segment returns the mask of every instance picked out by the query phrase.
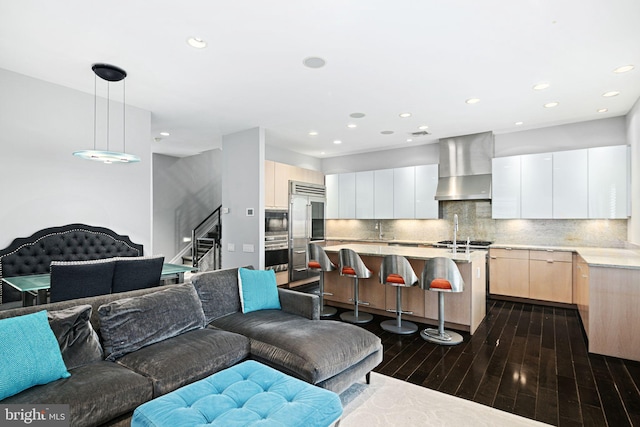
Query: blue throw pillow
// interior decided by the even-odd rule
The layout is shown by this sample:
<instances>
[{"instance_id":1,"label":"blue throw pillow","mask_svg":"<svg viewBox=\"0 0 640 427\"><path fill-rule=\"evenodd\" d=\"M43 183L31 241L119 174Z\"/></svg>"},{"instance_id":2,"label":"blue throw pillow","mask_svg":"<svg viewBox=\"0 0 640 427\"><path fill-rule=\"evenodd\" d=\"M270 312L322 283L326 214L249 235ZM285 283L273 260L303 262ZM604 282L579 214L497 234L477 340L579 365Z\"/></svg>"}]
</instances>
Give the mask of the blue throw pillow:
<instances>
[{"instance_id":1,"label":"blue throw pillow","mask_svg":"<svg viewBox=\"0 0 640 427\"><path fill-rule=\"evenodd\" d=\"M0 400L18 393L35 385L44 384L63 378L70 377L62 358L61 351L56 338L48 322L47 312L43 310L35 313L0 320L0 358L2 365L0 372Z\"/></svg>"},{"instance_id":2,"label":"blue throw pillow","mask_svg":"<svg viewBox=\"0 0 640 427\"><path fill-rule=\"evenodd\" d=\"M238 280L241 305L243 313L267 309L281 309L277 287L275 272L272 270L252 270L243 268L239 268L238 273Z\"/></svg>"}]
</instances>

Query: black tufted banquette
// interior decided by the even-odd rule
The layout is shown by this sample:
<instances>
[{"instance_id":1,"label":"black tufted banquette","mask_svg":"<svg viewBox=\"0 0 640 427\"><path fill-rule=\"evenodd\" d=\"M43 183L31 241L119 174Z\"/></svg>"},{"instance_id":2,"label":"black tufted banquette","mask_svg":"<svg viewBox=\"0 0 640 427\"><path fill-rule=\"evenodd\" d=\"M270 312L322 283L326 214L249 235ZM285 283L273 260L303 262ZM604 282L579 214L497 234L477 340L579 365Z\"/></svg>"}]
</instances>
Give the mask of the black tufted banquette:
<instances>
[{"instance_id":1,"label":"black tufted banquette","mask_svg":"<svg viewBox=\"0 0 640 427\"><path fill-rule=\"evenodd\" d=\"M70 224L64 226L48 228L39 231L28 237L15 239L7 248L0 250L0 278L36 274L49 273L51 261L82 261L118 257L143 256L143 245L133 243L128 236L120 235L109 229L81 224ZM20 300L20 293L4 283L0 289L0 303Z\"/></svg>"}]
</instances>

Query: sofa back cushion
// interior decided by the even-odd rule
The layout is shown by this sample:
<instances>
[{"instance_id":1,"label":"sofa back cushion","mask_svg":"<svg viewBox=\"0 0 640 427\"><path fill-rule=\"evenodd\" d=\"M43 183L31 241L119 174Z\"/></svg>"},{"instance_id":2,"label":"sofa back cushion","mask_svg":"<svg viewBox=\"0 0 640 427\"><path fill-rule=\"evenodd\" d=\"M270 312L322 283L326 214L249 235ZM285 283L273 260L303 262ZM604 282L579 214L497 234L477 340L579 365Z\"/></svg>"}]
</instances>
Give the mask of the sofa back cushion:
<instances>
[{"instance_id":1,"label":"sofa back cushion","mask_svg":"<svg viewBox=\"0 0 640 427\"><path fill-rule=\"evenodd\" d=\"M241 306L239 294L238 277L238 268L231 268L229 269L218 270L199 273L192 276L191 281L197 292L200 298L207 324L218 318L241 311ZM249 265L247 268L252 269Z\"/></svg>"},{"instance_id":2,"label":"sofa back cushion","mask_svg":"<svg viewBox=\"0 0 640 427\"><path fill-rule=\"evenodd\" d=\"M186 284L137 297L127 298L114 301L99 307L98 312L100 320L104 351L107 360L113 361L126 354L151 344L157 343L191 330L203 328L206 324L202 306L194 287L190 284Z\"/></svg>"},{"instance_id":3,"label":"sofa back cushion","mask_svg":"<svg viewBox=\"0 0 640 427\"><path fill-rule=\"evenodd\" d=\"M97 334L91 325L90 320L92 309L91 305L81 305L61 310L49 311L47 313L49 324L58 342L65 365L70 370L74 368L102 360L103 358L103 352Z\"/></svg>"}]
</instances>

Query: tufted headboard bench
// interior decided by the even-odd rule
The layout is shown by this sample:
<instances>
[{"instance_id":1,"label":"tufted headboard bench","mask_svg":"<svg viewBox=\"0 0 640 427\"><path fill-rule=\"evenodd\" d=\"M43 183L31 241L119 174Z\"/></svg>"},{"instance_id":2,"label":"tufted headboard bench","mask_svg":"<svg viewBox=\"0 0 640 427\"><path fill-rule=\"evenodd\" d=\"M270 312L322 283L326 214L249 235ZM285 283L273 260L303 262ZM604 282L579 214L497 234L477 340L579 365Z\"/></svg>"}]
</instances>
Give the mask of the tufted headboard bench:
<instances>
[{"instance_id":1,"label":"tufted headboard bench","mask_svg":"<svg viewBox=\"0 0 640 427\"><path fill-rule=\"evenodd\" d=\"M63 226L43 229L26 238L17 238L6 248L0 250L0 278L36 274L49 273L51 261L83 261L116 257L143 256L143 245L133 243L128 236L120 235L109 229L81 224L70 224ZM0 289L0 303L21 300L20 292L3 283Z\"/></svg>"}]
</instances>

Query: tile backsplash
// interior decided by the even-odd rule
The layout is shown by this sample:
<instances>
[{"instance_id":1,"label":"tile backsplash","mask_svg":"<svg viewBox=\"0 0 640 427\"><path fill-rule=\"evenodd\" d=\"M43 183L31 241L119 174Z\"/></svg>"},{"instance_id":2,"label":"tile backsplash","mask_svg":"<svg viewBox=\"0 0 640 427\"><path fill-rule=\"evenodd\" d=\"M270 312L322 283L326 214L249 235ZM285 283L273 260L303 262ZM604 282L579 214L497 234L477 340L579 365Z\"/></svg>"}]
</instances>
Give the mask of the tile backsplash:
<instances>
[{"instance_id":1,"label":"tile backsplash","mask_svg":"<svg viewBox=\"0 0 640 427\"><path fill-rule=\"evenodd\" d=\"M627 246L627 220L620 219L612 220L557 220L553 219L539 220L497 220L491 218L491 203L487 201L440 201L440 219L418 220L327 220L327 236L331 238L364 239L378 239L379 235L378 223L382 228L382 238L386 240L395 240L417 242L429 242L453 239L453 216L457 213L459 220L458 240L466 240L468 236L473 240L486 240L502 244L526 244L560 246L623 247Z\"/></svg>"}]
</instances>

